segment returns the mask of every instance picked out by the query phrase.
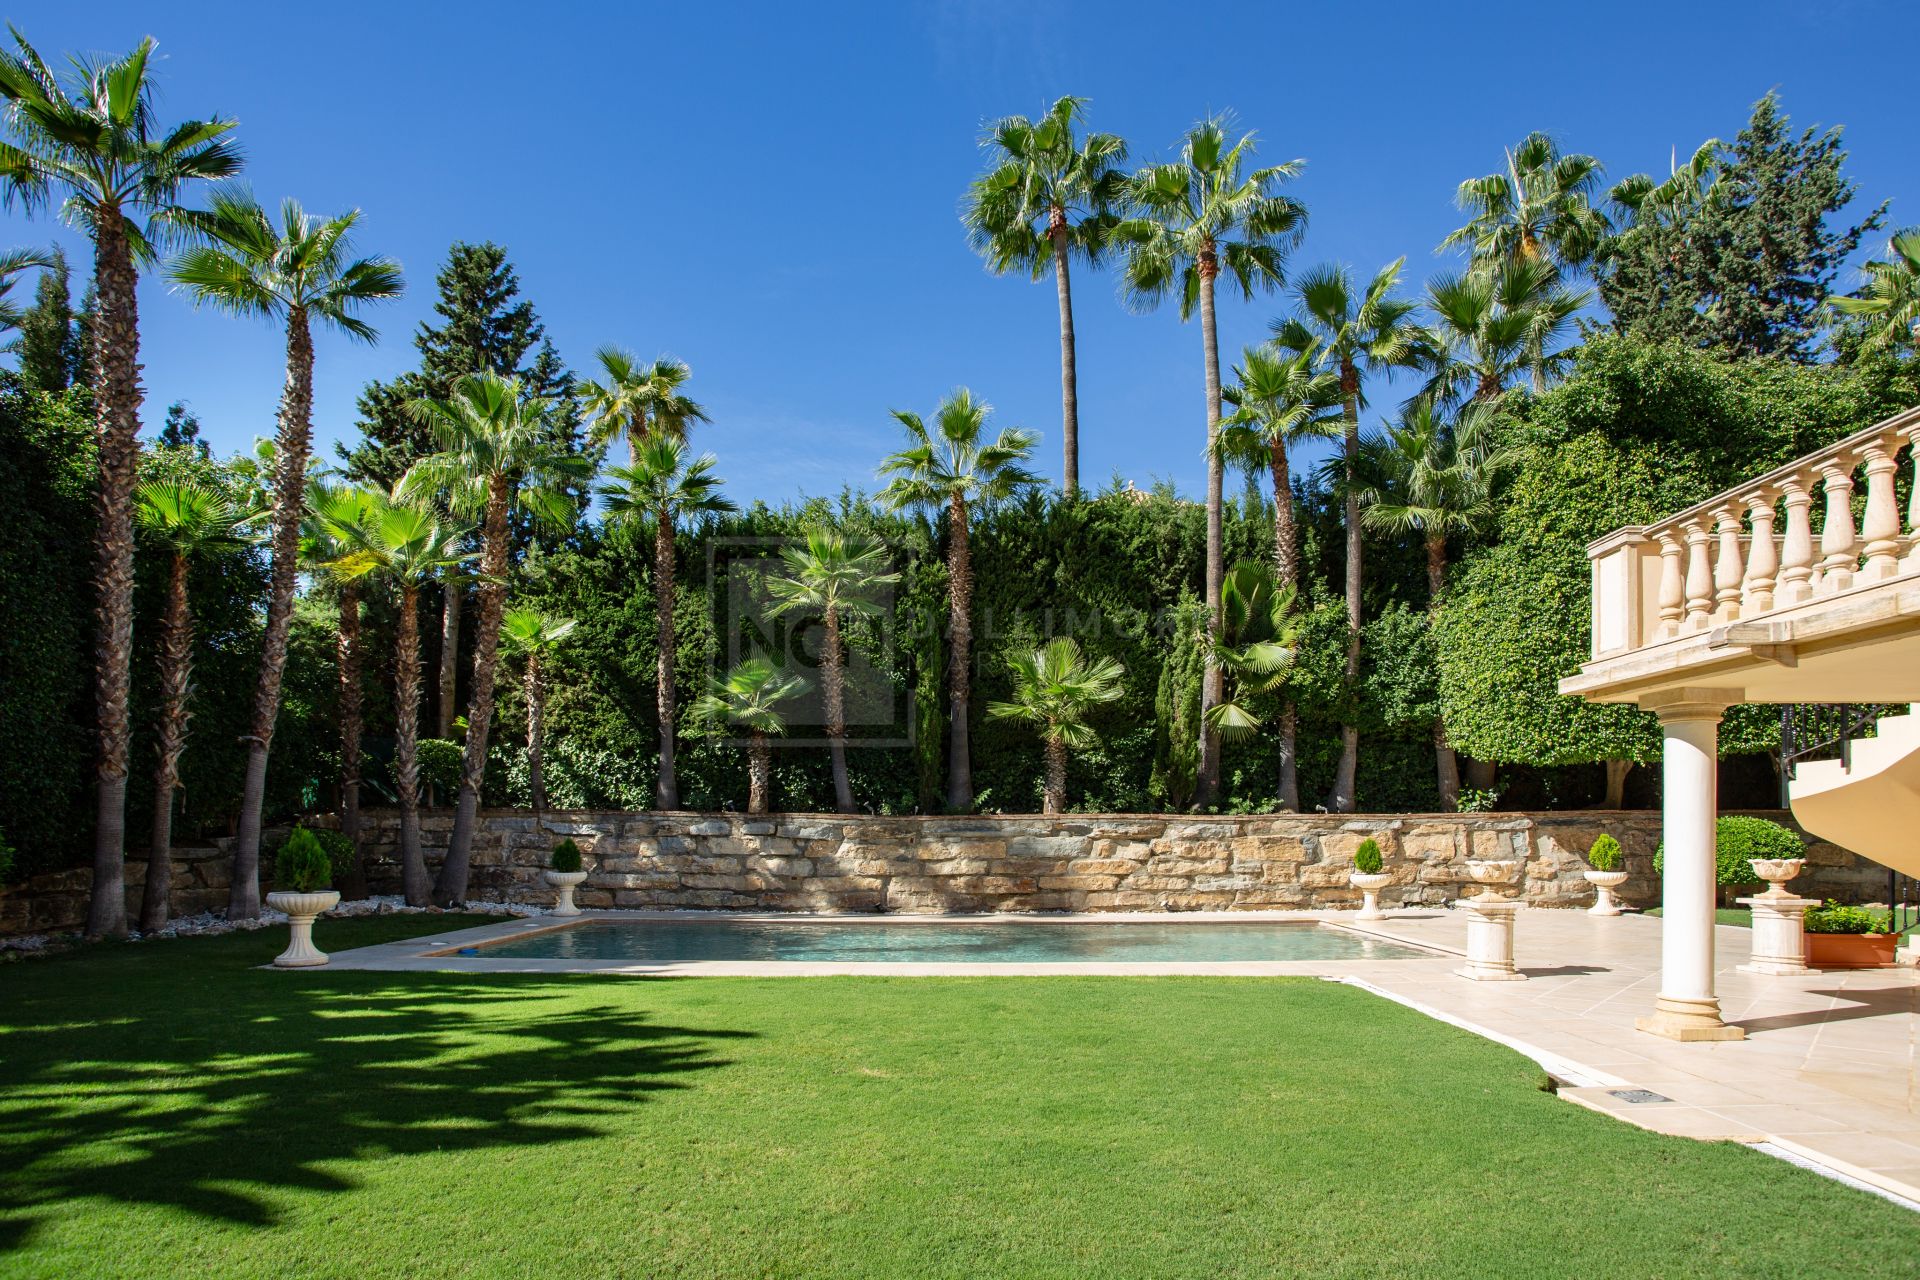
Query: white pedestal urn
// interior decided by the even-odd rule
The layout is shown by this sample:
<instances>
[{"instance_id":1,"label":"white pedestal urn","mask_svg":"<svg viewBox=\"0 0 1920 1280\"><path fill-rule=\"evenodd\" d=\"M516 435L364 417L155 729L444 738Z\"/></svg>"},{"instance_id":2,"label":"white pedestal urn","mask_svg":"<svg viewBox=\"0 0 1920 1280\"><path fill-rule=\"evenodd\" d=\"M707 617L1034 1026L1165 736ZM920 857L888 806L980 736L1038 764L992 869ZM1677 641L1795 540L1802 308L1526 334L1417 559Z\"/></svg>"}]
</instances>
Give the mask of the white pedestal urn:
<instances>
[{"instance_id":1,"label":"white pedestal urn","mask_svg":"<svg viewBox=\"0 0 1920 1280\"><path fill-rule=\"evenodd\" d=\"M1803 916L1808 909L1819 905L1819 900L1798 897L1787 890L1784 884L1802 871L1804 859L1749 859L1756 875L1770 886L1765 893L1735 900L1751 908L1751 957L1748 963L1737 966L1740 971L1771 976L1790 976L1816 972L1807 966Z\"/></svg>"},{"instance_id":2,"label":"white pedestal urn","mask_svg":"<svg viewBox=\"0 0 1920 1280\"><path fill-rule=\"evenodd\" d=\"M331 890L313 892L275 891L267 895L266 906L284 913L289 917L290 937L288 948L273 961L274 967L291 968L326 966L330 958L312 943L312 928L317 917L336 906L340 900L339 892Z\"/></svg>"},{"instance_id":3,"label":"white pedestal urn","mask_svg":"<svg viewBox=\"0 0 1920 1280\"><path fill-rule=\"evenodd\" d=\"M1470 877L1483 887L1481 894L1460 900L1459 907L1467 913L1467 964L1454 972L1473 981L1524 981L1527 977L1516 970L1513 954L1513 931L1515 915L1521 903L1497 891L1515 877L1521 866L1519 860L1469 860L1467 864Z\"/></svg>"},{"instance_id":4,"label":"white pedestal urn","mask_svg":"<svg viewBox=\"0 0 1920 1280\"><path fill-rule=\"evenodd\" d=\"M1353 870L1350 874L1350 884L1363 892L1363 904L1355 919L1360 920L1377 920L1386 918L1386 914L1378 904L1378 892L1392 881L1392 875L1386 872L1368 873Z\"/></svg>"},{"instance_id":5,"label":"white pedestal urn","mask_svg":"<svg viewBox=\"0 0 1920 1280\"><path fill-rule=\"evenodd\" d=\"M1625 882L1629 873L1621 870L1601 871L1588 869L1584 873L1584 878L1595 887L1596 898L1593 906L1588 909L1587 914L1600 917L1614 917L1623 914L1612 891Z\"/></svg>"},{"instance_id":6,"label":"white pedestal urn","mask_svg":"<svg viewBox=\"0 0 1920 1280\"><path fill-rule=\"evenodd\" d=\"M547 883L556 889L556 902L550 914L558 916L573 916L581 913L573 898L576 888L587 879L587 871L563 872L549 869L544 872Z\"/></svg>"}]
</instances>

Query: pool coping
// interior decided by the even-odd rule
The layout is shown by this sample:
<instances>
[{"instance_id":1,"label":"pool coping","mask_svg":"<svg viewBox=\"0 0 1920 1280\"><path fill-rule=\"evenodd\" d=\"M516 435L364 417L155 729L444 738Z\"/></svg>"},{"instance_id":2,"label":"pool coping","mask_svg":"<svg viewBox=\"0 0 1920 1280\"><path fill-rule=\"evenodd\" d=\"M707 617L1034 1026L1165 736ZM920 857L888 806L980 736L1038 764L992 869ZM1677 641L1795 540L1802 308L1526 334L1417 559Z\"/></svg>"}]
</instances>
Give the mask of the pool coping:
<instances>
[{"instance_id":1,"label":"pool coping","mask_svg":"<svg viewBox=\"0 0 1920 1280\"><path fill-rule=\"evenodd\" d=\"M1345 976L1365 966L1454 960L1460 952L1386 936L1370 929L1347 927L1341 912L1275 911L925 914L805 914L770 912L596 910L569 917L533 916L332 953L328 968L392 972L587 974L646 977L991 976ZM866 924L878 923L920 925L1043 923L1067 928L1088 924L1175 923L1196 925L1261 922L1311 924L1422 953L1414 957L1270 961L1069 962L704 961L642 965L615 959L507 957L457 954L461 951L578 925L596 920L688 922Z\"/></svg>"}]
</instances>

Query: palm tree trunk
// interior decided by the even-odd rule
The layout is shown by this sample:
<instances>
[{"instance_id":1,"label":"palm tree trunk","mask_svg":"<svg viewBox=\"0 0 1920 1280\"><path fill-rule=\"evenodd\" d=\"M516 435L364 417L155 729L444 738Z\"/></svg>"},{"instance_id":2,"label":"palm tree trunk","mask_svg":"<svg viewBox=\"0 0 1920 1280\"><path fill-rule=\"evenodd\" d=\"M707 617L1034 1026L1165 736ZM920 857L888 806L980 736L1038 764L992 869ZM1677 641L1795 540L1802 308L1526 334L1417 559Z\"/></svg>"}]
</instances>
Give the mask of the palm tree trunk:
<instances>
[{"instance_id":1,"label":"palm tree trunk","mask_svg":"<svg viewBox=\"0 0 1920 1280\"><path fill-rule=\"evenodd\" d=\"M825 611L825 646L821 675L827 722L827 729L837 812L848 815L857 812L850 786L846 754L846 721L844 699L844 647L837 608L829 604Z\"/></svg>"},{"instance_id":2,"label":"palm tree trunk","mask_svg":"<svg viewBox=\"0 0 1920 1280\"><path fill-rule=\"evenodd\" d=\"M969 516L964 496L954 492L949 499L949 697L949 747L947 808L955 814L972 811L974 797L970 768L970 736L969 729L972 575Z\"/></svg>"},{"instance_id":3,"label":"palm tree trunk","mask_svg":"<svg viewBox=\"0 0 1920 1280\"><path fill-rule=\"evenodd\" d=\"M394 774L401 818L401 864L403 895L410 906L430 905L430 884L423 851L420 824L419 766L417 753L419 708L421 692L417 585L404 586L396 634L396 709Z\"/></svg>"},{"instance_id":4,"label":"palm tree trunk","mask_svg":"<svg viewBox=\"0 0 1920 1280\"><path fill-rule=\"evenodd\" d=\"M1223 490L1225 469L1217 445L1221 412L1221 393L1213 281L1218 269L1210 246L1202 253L1198 268L1207 416L1207 456L1205 592L1209 634L1217 640L1222 626L1222 586L1224 574ZM1202 678L1199 751L1195 772L1193 807L1205 809L1217 803L1221 768L1219 734L1210 724L1209 713L1224 697L1223 676L1218 663L1209 656Z\"/></svg>"},{"instance_id":5,"label":"palm tree trunk","mask_svg":"<svg viewBox=\"0 0 1920 1280\"><path fill-rule=\"evenodd\" d=\"M1055 736L1047 736L1044 741L1044 750L1046 774L1043 798L1043 813L1050 815L1060 814L1064 809L1066 800L1066 781L1068 754L1065 742Z\"/></svg>"},{"instance_id":6,"label":"palm tree trunk","mask_svg":"<svg viewBox=\"0 0 1920 1280\"><path fill-rule=\"evenodd\" d=\"M657 515L655 523L655 593L657 652L656 705L660 742L655 801L657 810L673 810L679 807L675 762L676 731L675 642L674 600L675 596L675 558L674 531L670 511L663 509Z\"/></svg>"},{"instance_id":7,"label":"palm tree trunk","mask_svg":"<svg viewBox=\"0 0 1920 1280\"><path fill-rule=\"evenodd\" d=\"M760 815L768 813L771 778L771 758L769 740L765 733L756 731L750 734L748 748L749 786L748 814Z\"/></svg>"},{"instance_id":8,"label":"palm tree trunk","mask_svg":"<svg viewBox=\"0 0 1920 1280\"><path fill-rule=\"evenodd\" d=\"M1345 484L1344 517L1346 526L1345 593L1349 626L1344 676L1349 689L1357 685L1360 669L1363 577L1361 511L1353 479L1359 448L1357 405L1359 381L1358 372L1350 360L1343 360L1340 371L1344 422L1343 465ZM1342 744L1329 808L1335 812L1353 812L1355 807L1359 733L1356 725L1342 725Z\"/></svg>"},{"instance_id":9,"label":"palm tree trunk","mask_svg":"<svg viewBox=\"0 0 1920 1280\"><path fill-rule=\"evenodd\" d=\"M241 811L227 912L229 919L256 919L260 911L258 868L268 756L281 700L281 687L288 654L298 562L299 531L304 513L306 467L311 435L313 352L308 316L302 308L294 308L288 313L286 340L286 380L280 407L271 548L270 593L259 678L250 733Z\"/></svg>"},{"instance_id":10,"label":"palm tree trunk","mask_svg":"<svg viewBox=\"0 0 1920 1280\"><path fill-rule=\"evenodd\" d=\"M1079 490L1076 341L1072 310L1067 233L1063 211L1055 210L1049 227L1054 258L1060 325L1062 393L1063 403L1063 492L1071 499Z\"/></svg>"},{"instance_id":11,"label":"palm tree trunk","mask_svg":"<svg viewBox=\"0 0 1920 1280\"><path fill-rule=\"evenodd\" d=\"M184 553L176 552L172 559L167 602L159 654L161 707L158 725L152 831L140 919L141 932L148 933L163 927L169 917L171 880L171 825L174 794L179 782L178 765L184 749L188 724L192 635L188 588L189 561Z\"/></svg>"},{"instance_id":12,"label":"palm tree trunk","mask_svg":"<svg viewBox=\"0 0 1920 1280\"><path fill-rule=\"evenodd\" d=\"M366 873L362 864L360 797L363 720L361 680L361 611L358 585L346 584L340 591L337 651L341 768L341 831L353 843L354 859L342 891L349 900L367 897Z\"/></svg>"},{"instance_id":13,"label":"palm tree trunk","mask_svg":"<svg viewBox=\"0 0 1920 1280\"><path fill-rule=\"evenodd\" d=\"M1437 715L1433 729L1439 798L1442 811L1451 812L1457 809L1460 784L1457 756L1449 744L1444 718ZM1430 622L1439 611L1445 586L1446 572L1446 539L1444 534L1429 534L1426 541L1429 600L1428 610Z\"/></svg>"},{"instance_id":14,"label":"palm tree trunk","mask_svg":"<svg viewBox=\"0 0 1920 1280\"><path fill-rule=\"evenodd\" d=\"M546 797L543 772L544 687L538 652L528 652L525 687L528 715L528 755L531 801L536 820L536 832L542 825L541 817L546 807Z\"/></svg>"},{"instance_id":15,"label":"palm tree trunk","mask_svg":"<svg viewBox=\"0 0 1920 1280\"><path fill-rule=\"evenodd\" d=\"M508 519L511 496L509 479L498 472L489 479L489 495L483 530L483 572L487 578L478 589L479 614L474 655L473 684L458 801L445 857L434 890L435 904L445 907L462 903L467 898L471 852L486 761L495 693L494 687L510 550Z\"/></svg>"},{"instance_id":16,"label":"palm tree trunk","mask_svg":"<svg viewBox=\"0 0 1920 1280\"><path fill-rule=\"evenodd\" d=\"M1281 589L1298 588L1298 538L1292 505L1288 455L1284 442L1275 440L1269 444L1269 461L1275 501L1275 558L1276 580ZM1289 698L1282 705L1278 722L1279 756L1278 803L1283 811L1296 812L1300 809L1297 758L1297 710Z\"/></svg>"},{"instance_id":17,"label":"palm tree trunk","mask_svg":"<svg viewBox=\"0 0 1920 1280\"><path fill-rule=\"evenodd\" d=\"M437 737L444 740L452 739L457 711L457 683L460 629L464 590L461 584L450 582L444 585L439 665L437 676Z\"/></svg>"},{"instance_id":18,"label":"palm tree trunk","mask_svg":"<svg viewBox=\"0 0 1920 1280\"><path fill-rule=\"evenodd\" d=\"M95 412L99 475L95 545L98 589L95 688L99 752L96 762L97 806L92 888L85 933L90 938L126 935L124 872L125 808L130 737L129 700L132 630L133 555L132 511L138 459L138 411L143 396L139 381L136 276L119 207L110 204L94 211L97 306L93 343Z\"/></svg>"}]
</instances>

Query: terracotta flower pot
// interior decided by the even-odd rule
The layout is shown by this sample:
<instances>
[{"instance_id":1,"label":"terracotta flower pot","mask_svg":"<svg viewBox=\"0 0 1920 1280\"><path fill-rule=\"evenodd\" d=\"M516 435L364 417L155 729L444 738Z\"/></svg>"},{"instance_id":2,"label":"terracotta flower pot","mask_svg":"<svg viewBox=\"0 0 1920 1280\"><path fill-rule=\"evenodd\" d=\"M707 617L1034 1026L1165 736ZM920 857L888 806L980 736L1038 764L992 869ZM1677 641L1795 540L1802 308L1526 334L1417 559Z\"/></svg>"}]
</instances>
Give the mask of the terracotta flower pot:
<instances>
[{"instance_id":1,"label":"terracotta flower pot","mask_svg":"<svg viewBox=\"0 0 1920 1280\"><path fill-rule=\"evenodd\" d=\"M1356 870L1350 873L1350 883L1363 892L1363 905L1355 919L1374 920L1385 918L1385 913L1378 905L1378 891L1393 881L1389 873L1365 873Z\"/></svg>"},{"instance_id":2,"label":"terracotta flower pot","mask_svg":"<svg viewBox=\"0 0 1920 1280\"><path fill-rule=\"evenodd\" d=\"M1808 932L1805 936L1806 963L1813 969L1856 969L1890 967L1894 964L1899 938L1897 934L1841 934Z\"/></svg>"},{"instance_id":3,"label":"terracotta flower pot","mask_svg":"<svg viewBox=\"0 0 1920 1280\"><path fill-rule=\"evenodd\" d=\"M563 872L549 869L544 873L547 883L556 889L556 903L550 914L558 916L571 916L580 914L580 910L573 901L574 890L587 879L587 871Z\"/></svg>"},{"instance_id":4,"label":"terracotta flower pot","mask_svg":"<svg viewBox=\"0 0 1920 1280\"><path fill-rule=\"evenodd\" d=\"M329 957L312 943L312 928L317 917L338 904L341 895L335 890L312 892L277 891L267 894L266 905L275 910L282 911L289 917L290 939L287 949L273 961L275 967L315 967L327 964Z\"/></svg>"}]
</instances>

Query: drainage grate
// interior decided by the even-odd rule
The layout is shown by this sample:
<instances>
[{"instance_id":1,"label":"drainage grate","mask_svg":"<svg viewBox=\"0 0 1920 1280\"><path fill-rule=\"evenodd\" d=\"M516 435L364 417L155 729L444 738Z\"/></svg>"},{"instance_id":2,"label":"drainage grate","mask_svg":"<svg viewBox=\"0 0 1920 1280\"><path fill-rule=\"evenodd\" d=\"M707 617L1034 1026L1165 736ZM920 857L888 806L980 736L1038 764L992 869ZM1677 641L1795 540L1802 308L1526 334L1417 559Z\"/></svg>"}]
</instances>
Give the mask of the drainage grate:
<instances>
[{"instance_id":1,"label":"drainage grate","mask_svg":"<svg viewBox=\"0 0 1920 1280\"><path fill-rule=\"evenodd\" d=\"M1665 1103L1671 1102L1672 1099L1646 1089L1616 1089L1608 1091L1610 1095L1630 1104Z\"/></svg>"}]
</instances>

